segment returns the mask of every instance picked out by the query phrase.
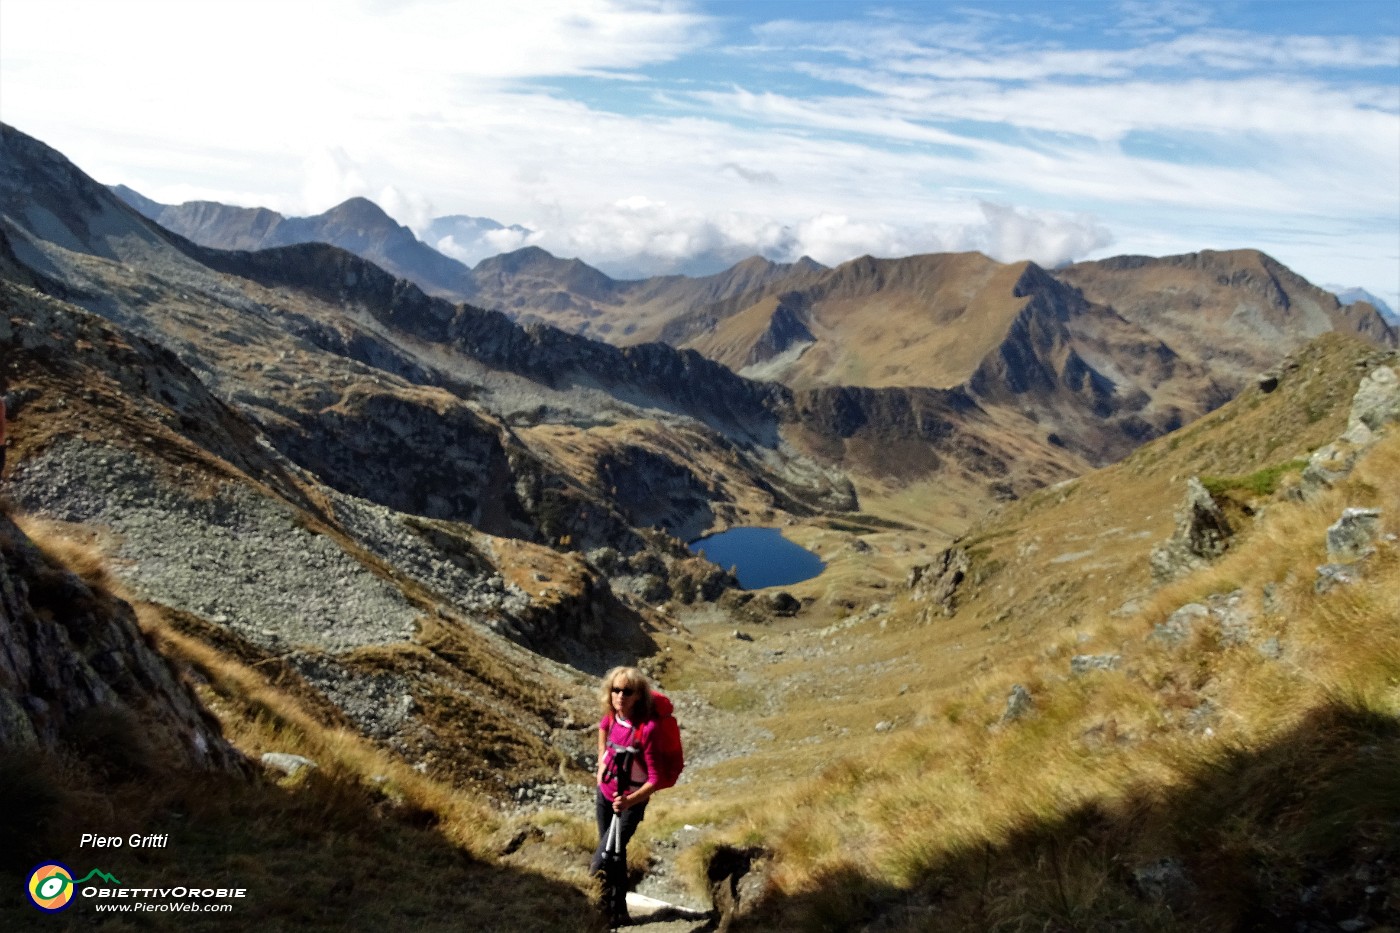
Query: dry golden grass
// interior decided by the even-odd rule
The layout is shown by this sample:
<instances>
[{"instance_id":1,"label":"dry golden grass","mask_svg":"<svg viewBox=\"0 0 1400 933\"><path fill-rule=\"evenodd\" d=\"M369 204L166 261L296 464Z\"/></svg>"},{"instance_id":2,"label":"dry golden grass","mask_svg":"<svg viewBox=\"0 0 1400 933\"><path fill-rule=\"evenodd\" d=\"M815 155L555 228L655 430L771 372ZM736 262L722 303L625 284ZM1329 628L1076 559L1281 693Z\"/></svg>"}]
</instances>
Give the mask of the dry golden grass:
<instances>
[{"instance_id":1,"label":"dry golden grass","mask_svg":"<svg viewBox=\"0 0 1400 933\"><path fill-rule=\"evenodd\" d=\"M1168 534L1185 477L1201 471L1243 476L1301 456L1340 433L1355 380L1345 341L1322 341L1294 384L1275 397L1247 396L1180 434L1149 445L1125 463L1010 506L963 541L975 560L957 615L917 620L921 607L897 601L877 634L870 622L826 637L794 625L785 644L826 644L824 653L769 664L766 681L791 684L778 711L757 721L775 736L771 749L714 770L716 781L738 781L755 771L785 790L747 805L745 791L719 795L710 817L725 842L758 838L778 853L777 892L764 922L836 930L884 916L884 929L926 929L932 904L941 904L938 929L1213 929L1251 908L1246 895L1228 890L1260 859L1289 879L1332 857L1353 865L1361 856L1326 832L1339 819L1368 841L1376 818L1400 816L1400 788L1355 755L1374 745L1383 761L1392 761L1400 701L1400 559L1393 541L1380 543L1359 583L1319 596L1313 589L1328 527L1345 506L1379 506L1391 531L1400 508L1400 434L1373 448L1344 485L1308 503L1252 491L1253 517L1225 556L1206 570L1157 588L1147 572L1147 551ZM1237 591L1253 614L1248 644L1231 644L1208 625L1178 648L1146 637L1181 605ZM1194 901L1174 914L1132 892L1132 871L1166 857L1186 859L1206 878ZM1121 654L1119 670L1070 677L1068 660L1075 654ZM1014 724L1000 722L1010 687L1018 682L1031 690L1035 712ZM1373 797L1347 798L1360 773L1377 784ZM1224 799L1240 811L1228 827L1213 825ZM1314 793L1302 806L1286 802L1295 782ZM1292 881L1275 879L1267 895L1287 901ZM871 731L878 719L896 723L889 735ZM686 814L698 823L707 817L699 805ZM1259 649L1277 638L1277 659ZM1299 410L1314 412L1306 425L1295 424Z\"/></svg>"}]
</instances>

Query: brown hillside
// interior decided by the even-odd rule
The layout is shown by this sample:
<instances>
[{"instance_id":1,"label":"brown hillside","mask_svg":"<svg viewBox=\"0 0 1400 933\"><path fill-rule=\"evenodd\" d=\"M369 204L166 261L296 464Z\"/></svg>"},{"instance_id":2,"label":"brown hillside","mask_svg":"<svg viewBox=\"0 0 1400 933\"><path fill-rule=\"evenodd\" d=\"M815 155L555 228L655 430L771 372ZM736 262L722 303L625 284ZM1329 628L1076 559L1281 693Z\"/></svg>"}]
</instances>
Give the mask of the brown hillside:
<instances>
[{"instance_id":1,"label":"brown hillside","mask_svg":"<svg viewBox=\"0 0 1400 933\"><path fill-rule=\"evenodd\" d=\"M665 276L633 281L616 281L576 259L559 259L540 249L532 247L482 261L473 271L475 304L503 311L522 324L541 323L622 346L659 340L678 321L693 315L727 315L740 296L757 296L778 287L793 287L825 269L805 258L793 264L778 264L755 255L718 274L703 277Z\"/></svg>"},{"instance_id":2,"label":"brown hillside","mask_svg":"<svg viewBox=\"0 0 1400 933\"><path fill-rule=\"evenodd\" d=\"M770 376L799 389L823 385L856 385L874 388L915 385L948 388L962 383L1001 338L1024 301L1013 292L1026 264L1002 265L978 253L925 255L887 261L865 257L835 267L801 292L808 306L808 325L816 342L801 356ZM692 339L686 344L738 370L754 365L748 354L767 327L777 303L770 297L719 323L712 332Z\"/></svg>"},{"instance_id":3,"label":"brown hillside","mask_svg":"<svg viewBox=\"0 0 1400 933\"><path fill-rule=\"evenodd\" d=\"M753 754L707 773L709 797L693 789L681 817L694 824L719 816L725 840L771 850L770 889L755 909L752 929L1128 930L1293 929L1295 919L1349 920L1367 903L1379 929L1396 917L1395 887L1377 867L1394 859L1396 728L1395 547L1383 533L1345 585L1319 593L1317 568L1328 560L1327 528L1347 506L1378 507L1384 532L1393 529L1396 436L1384 436L1345 482L1305 498L1298 488L1299 460L1346 429L1353 394L1363 375L1395 363L1395 356L1339 335L1324 335L1283 364L1277 389L1253 388L1191 426L1145 445L1124 462L1007 505L957 543L968 562L940 579L945 557L872 538L884 563L830 540L828 573L792 590L812 608L792 625L753 627L753 646L724 649L729 666L749 675L730 694L747 689L755 726L773 737ZM1165 584L1153 580L1148 554L1171 532L1187 478L1201 475L1231 513L1237 534L1217 564ZM828 590L856 561L922 567L865 612L852 611ZM1170 620L1191 603L1212 619L1174 641ZM1166 863L1182 886L1165 902L1148 881ZM780 799L750 793L755 773L766 783L794 780Z\"/></svg>"},{"instance_id":4,"label":"brown hillside","mask_svg":"<svg viewBox=\"0 0 1400 933\"><path fill-rule=\"evenodd\" d=\"M1076 264L1055 273L1059 279L1082 290L1088 300L1111 305L1120 315L1152 331L1183 356L1208 363L1221 374L1242 382L1315 336L1331 330L1353 334L1383 345L1396 346L1396 334L1370 305L1342 306L1334 295L1316 287L1264 253L1254 250L1219 251L1210 251L1160 258L1129 256Z\"/></svg>"}]
</instances>

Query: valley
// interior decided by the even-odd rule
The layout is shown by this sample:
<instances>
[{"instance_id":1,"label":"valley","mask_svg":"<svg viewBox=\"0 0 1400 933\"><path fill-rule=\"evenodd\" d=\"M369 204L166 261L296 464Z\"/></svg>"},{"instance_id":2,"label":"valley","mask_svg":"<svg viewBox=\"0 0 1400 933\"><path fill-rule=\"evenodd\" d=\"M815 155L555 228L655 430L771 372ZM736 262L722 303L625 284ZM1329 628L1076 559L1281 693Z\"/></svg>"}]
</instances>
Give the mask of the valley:
<instances>
[{"instance_id":1,"label":"valley","mask_svg":"<svg viewBox=\"0 0 1400 933\"><path fill-rule=\"evenodd\" d=\"M620 282L532 247L465 267L435 253L365 200L310 222L220 205L131 205L41 142L5 125L0 140L0 345L11 426L0 526L5 623L0 681L0 796L27 802L9 822L7 878L43 857L85 862L74 831L170 832L178 852L114 857L107 870L165 882L188 872L252 888L240 925L456 929L476 911L490 930L594 929L588 863L597 678L613 665L638 663L676 702L690 762L680 785L659 795L630 853L641 891L706 912L724 929L1222 929L1400 919L1394 799L1400 714L1396 530L1400 403L1396 333L1369 304L1345 305L1257 250L1111 259L1050 270L969 253L782 265L755 257L717 276ZM706 534L771 527L821 560L820 574L753 591L685 546ZM1182 517L1193 479L1223 511L1229 542L1207 551ZM1360 546L1333 548L1330 530L1348 509L1379 510ZM163 917L151 929L230 929L216 918ZM4 903L0 925L28 920L29 905ZM285 774L267 752L316 761ZM704 920L669 919L651 929L700 929Z\"/></svg>"}]
</instances>

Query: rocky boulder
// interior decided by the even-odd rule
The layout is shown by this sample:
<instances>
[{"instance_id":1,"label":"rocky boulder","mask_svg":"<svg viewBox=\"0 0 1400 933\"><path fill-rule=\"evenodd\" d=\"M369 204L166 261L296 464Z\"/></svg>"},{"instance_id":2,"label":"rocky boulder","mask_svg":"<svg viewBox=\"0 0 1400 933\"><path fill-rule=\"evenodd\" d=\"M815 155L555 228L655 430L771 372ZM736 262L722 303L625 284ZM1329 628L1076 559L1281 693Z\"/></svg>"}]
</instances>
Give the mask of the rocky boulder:
<instances>
[{"instance_id":1,"label":"rocky boulder","mask_svg":"<svg viewBox=\"0 0 1400 933\"><path fill-rule=\"evenodd\" d=\"M1154 627L1149 639L1172 648L1183 646L1203 624L1213 625L1223 644L1240 644L1250 641L1255 615L1247 604L1242 589L1226 594L1212 594L1205 603L1189 603L1176 610L1163 622Z\"/></svg>"},{"instance_id":2,"label":"rocky boulder","mask_svg":"<svg viewBox=\"0 0 1400 933\"><path fill-rule=\"evenodd\" d=\"M1122 656L1117 654L1109 655L1075 655L1071 660L1070 670L1073 675L1083 675L1095 671L1111 671L1116 670L1121 666Z\"/></svg>"},{"instance_id":3,"label":"rocky boulder","mask_svg":"<svg viewBox=\"0 0 1400 933\"><path fill-rule=\"evenodd\" d=\"M1334 561L1359 558L1365 555L1378 536L1380 528L1381 510L1371 508L1347 508L1337 522L1327 529L1327 546L1329 559Z\"/></svg>"},{"instance_id":4,"label":"rocky boulder","mask_svg":"<svg viewBox=\"0 0 1400 933\"><path fill-rule=\"evenodd\" d=\"M1188 480L1186 498L1175 514L1176 528L1171 538L1154 548L1150 556L1150 563L1154 579L1160 582L1167 582L1206 565L1210 561L1220 556L1228 549L1233 532L1223 512L1200 481L1194 477Z\"/></svg>"},{"instance_id":5,"label":"rocky boulder","mask_svg":"<svg viewBox=\"0 0 1400 933\"><path fill-rule=\"evenodd\" d=\"M1349 475L1361 454L1375 442L1377 434L1400 419L1400 377L1392 366L1378 366L1364 378L1354 397L1345 433L1333 443L1323 446L1313 453L1303 472L1300 493L1305 499L1314 496L1324 489L1332 487Z\"/></svg>"},{"instance_id":6,"label":"rocky boulder","mask_svg":"<svg viewBox=\"0 0 1400 933\"><path fill-rule=\"evenodd\" d=\"M1361 383L1354 398L1348 424L1349 430L1359 424L1363 424L1372 431L1380 430L1384 425L1400 420L1400 376L1393 367L1381 366L1371 371Z\"/></svg>"},{"instance_id":7,"label":"rocky boulder","mask_svg":"<svg viewBox=\"0 0 1400 933\"><path fill-rule=\"evenodd\" d=\"M907 584L911 590L911 598L916 602L927 602L931 604L929 610L938 609L946 616L951 616L956 612L958 590L972 567L967 551L959 546L945 549L934 562L912 567L907 578Z\"/></svg>"},{"instance_id":8,"label":"rocky boulder","mask_svg":"<svg viewBox=\"0 0 1400 933\"><path fill-rule=\"evenodd\" d=\"M801 610L801 602L786 591L782 591L769 596L769 608L774 615L788 617L796 615Z\"/></svg>"},{"instance_id":9,"label":"rocky boulder","mask_svg":"<svg viewBox=\"0 0 1400 933\"><path fill-rule=\"evenodd\" d=\"M1008 696L1006 707L1001 720L1003 724L1014 722L1024 717L1032 712L1034 706L1032 696L1023 684L1014 684Z\"/></svg>"}]
</instances>

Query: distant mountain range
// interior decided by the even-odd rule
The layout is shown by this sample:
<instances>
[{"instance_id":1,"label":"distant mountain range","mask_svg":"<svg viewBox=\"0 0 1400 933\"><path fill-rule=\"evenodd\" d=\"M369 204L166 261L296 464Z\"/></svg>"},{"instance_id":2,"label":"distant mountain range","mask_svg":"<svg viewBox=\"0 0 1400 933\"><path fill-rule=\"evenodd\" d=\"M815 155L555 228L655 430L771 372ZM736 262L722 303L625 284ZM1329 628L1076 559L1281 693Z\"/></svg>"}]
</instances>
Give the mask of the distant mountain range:
<instances>
[{"instance_id":1,"label":"distant mountain range","mask_svg":"<svg viewBox=\"0 0 1400 933\"><path fill-rule=\"evenodd\" d=\"M110 189L121 199L154 222L200 245L217 249L248 251L313 242L327 243L348 250L398 276L414 282L430 294L463 300L475 291L469 268L420 241L408 227L401 225L370 200L354 197L322 214L310 217L288 218L270 209L236 207L208 201L194 201L176 205L162 205L121 184Z\"/></svg>"},{"instance_id":2,"label":"distant mountain range","mask_svg":"<svg viewBox=\"0 0 1400 933\"><path fill-rule=\"evenodd\" d=\"M1334 292L1342 303L1348 305L1364 302L1373 305L1382 316L1393 326L1400 326L1400 315L1383 300L1367 290L1357 287L1347 287L1336 285L1325 285L1324 287Z\"/></svg>"},{"instance_id":3,"label":"distant mountain range","mask_svg":"<svg viewBox=\"0 0 1400 933\"><path fill-rule=\"evenodd\" d=\"M625 398L696 416L733 437L773 439L773 430L811 458L859 477L940 478L952 494L975 500L1008 495L1117 459L1145 440L1174 429L1232 398L1252 377L1321 332L1338 331L1393 346L1397 335L1369 303L1344 304L1257 250L1205 252L1162 258L1128 256L1046 270L1028 262L1000 263L978 253L856 259L831 269L805 258L788 265L753 256L716 275L620 281L577 259L561 259L534 245L489 257L470 269L427 246L369 201L355 198L317 217L288 219L269 211L210 204L159 205L126 189L115 189L126 202L174 233L218 250L256 250L291 243L323 242L345 249L439 297L499 310L527 329L513 337L502 320L472 339L471 354L490 365L557 386L560 373L572 372ZM374 300L363 295L366 275L328 252L197 255L202 263L258 282L303 288L335 302L404 301L384 284ZM697 372L693 364L641 345L656 342L696 353L723 366L708 372L709 393L668 382L664 373ZM394 326L432 344L453 340L446 309L393 316ZM529 235L482 218L442 218L431 230L443 238ZM586 340L565 338L554 328L639 351L645 350L646 374L625 375L644 357L617 358Z\"/></svg>"},{"instance_id":4,"label":"distant mountain range","mask_svg":"<svg viewBox=\"0 0 1400 933\"><path fill-rule=\"evenodd\" d=\"M761 358L775 355L760 347L752 360L746 348L736 358L732 341L743 323L728 324L722 333L704 333L738 309L712 307L762 290L767 300L798 287L825 267L805 258L793 264L780 264L755 256L719 272L703 276L670 275L640 279L617 279L580 260L559 258L530 243L534 231L519 225L506 226L490 218L456 215L434 218L424 231L425 243L368 199L355 198L314 217L290 218L264 208L241 208L206 201L165 206L121 184L110 189L148 218L201 245L220 249L251 250L318 241L341 247L419 285L430 294L499 309L522 323L541 322L622 345L659 339L698 348L761 374L771 370ZM1328 285L1343 306L1367 302L1393 327L1400 319L1384 301L1363 289ZM779 318L779 331L796 322L791 298ZM746 306L747 319L764 316ZM889 262L866 258L856 263Z\"/></svg>"}]
</instances>

